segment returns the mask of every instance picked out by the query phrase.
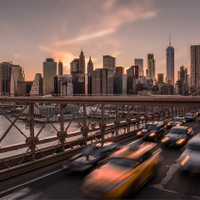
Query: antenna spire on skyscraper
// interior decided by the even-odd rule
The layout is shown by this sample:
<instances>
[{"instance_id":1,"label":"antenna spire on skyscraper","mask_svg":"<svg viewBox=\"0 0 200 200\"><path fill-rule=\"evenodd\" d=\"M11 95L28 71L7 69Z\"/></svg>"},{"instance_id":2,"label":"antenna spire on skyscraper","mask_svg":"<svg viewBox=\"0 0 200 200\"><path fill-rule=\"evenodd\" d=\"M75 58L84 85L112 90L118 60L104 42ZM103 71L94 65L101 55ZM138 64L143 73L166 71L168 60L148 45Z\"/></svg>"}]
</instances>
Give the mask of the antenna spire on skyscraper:
<instances>
[{"instance_id":1,"label":"antenna spire on skyscraper","mask_svg":"<svg viewBox=\"0 0 200 200\"><path fill-rule=\"evenodd\" d=\"M169 46L171 46L171 33L169 33Z\"/></svg>"}]
</instances>

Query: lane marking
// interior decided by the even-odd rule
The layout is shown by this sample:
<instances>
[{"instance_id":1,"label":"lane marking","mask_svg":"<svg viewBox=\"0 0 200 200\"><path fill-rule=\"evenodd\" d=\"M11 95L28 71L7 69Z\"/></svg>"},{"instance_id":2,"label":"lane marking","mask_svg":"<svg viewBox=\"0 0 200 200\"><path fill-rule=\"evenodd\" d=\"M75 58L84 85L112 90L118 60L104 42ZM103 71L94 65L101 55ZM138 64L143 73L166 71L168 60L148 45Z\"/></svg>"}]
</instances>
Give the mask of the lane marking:
<instances>
[{"instance_id":1,"label":"lane marking","mask_svg":"<svg viewBox=\"0 0 200 200\"><path fill-rule=\"evenodd\" d=\"M166 174L166 176L162 179L160 183L152 185L154 187L161 189L163 189L164 185L168 184L167 183L172 177L177 170L178 170L176 165L178 164L174 163L169 167L169 169Z\"/></svg>"},{"instance_id":2,"label":"lane marking","mask_svg":"<svg viewBox=\"0 0 200 200\"><path fill-rule=\"evenodd\" d=\"M155 185L149 185L152 187L159 190L170 193L180 195L181 197L182 194L175 191L162 188L160 188ZM189 196L189 197L197 199L200 199L200 197L198 196ZM185 195L183 196L187 196L189 195Z\"/></svg>"},{"instance_id":3,"label":"lane marking","mask_svg":"<svg viewBox=\"0 0 200 200\"><path fill-rule=\"evenodd\" d=\"M162 188L159 187L161 186L154 185L150 185L150 186L159 190L171 193L175 194L179 194L179 193L175 191Z\"/></svg>"},{"instance_id":4,"label":"lane marking","mask_svg":"<svg viewBox=\"0 0 200 200\"><path fill-rule=\"evenodd\" d=\"M21 184L8 189L0 192L0 196L1 195L12 190L14 190L20 187L25 186L25 185L36 181L49 176L59 172L63 170L64 169L60 169L58 170L53 172L42 176L31 180Z\"/></svg>"}]
</instances>

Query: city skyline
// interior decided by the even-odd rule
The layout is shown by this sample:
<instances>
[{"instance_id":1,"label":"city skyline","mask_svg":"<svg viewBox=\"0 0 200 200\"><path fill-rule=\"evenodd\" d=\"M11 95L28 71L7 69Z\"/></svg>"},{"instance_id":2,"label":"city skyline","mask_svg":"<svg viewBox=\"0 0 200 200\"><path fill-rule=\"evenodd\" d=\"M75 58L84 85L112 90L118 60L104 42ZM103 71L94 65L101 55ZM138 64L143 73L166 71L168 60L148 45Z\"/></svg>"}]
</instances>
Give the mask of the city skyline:
<instances>
[{"instance_id":1,"label":"city skyline","mask_svg":"<svg viewBox=\"0 0 200 200\"><path fill-rule=\"evenodd\" d=\"M13 63L23 67L26 75L26 80L33 80L36 73L42 73L42 64L46 58L51 57L58 63L60 59L63 63L63 74L70 74L70 63L73 59L78 57L81 47L85 55L85 65L88 61L90 55L95 68L103 68L103 55L110 55L116 58L116 66L122 66L127 69L134 64L134 59L143 58L143 70L147 70L147 53L153 53L155 58L156 78L158 73L164 73L164 79L166 76L166 49L168 45L169 37L168 37L171 32L172 44L175 50L175 82L177 79L177 72L182 64L184 65L190 74L190 46L200 44L198 21L200 15L198 9L200 5L200 1L196 0L182 0L181 3L177 0L172 1L164 0L147 0L141 1L129 0L125 1L113 0L98 0L94 1L88 0L80 1L78 0L74 1L70 0L50 1L43 0L39 1L20 0L16 1L8 0L0 0L0 24L1 28L0 39L1 48L0 55L0 62L12 61Z\"/></svg>"}]
</instances>

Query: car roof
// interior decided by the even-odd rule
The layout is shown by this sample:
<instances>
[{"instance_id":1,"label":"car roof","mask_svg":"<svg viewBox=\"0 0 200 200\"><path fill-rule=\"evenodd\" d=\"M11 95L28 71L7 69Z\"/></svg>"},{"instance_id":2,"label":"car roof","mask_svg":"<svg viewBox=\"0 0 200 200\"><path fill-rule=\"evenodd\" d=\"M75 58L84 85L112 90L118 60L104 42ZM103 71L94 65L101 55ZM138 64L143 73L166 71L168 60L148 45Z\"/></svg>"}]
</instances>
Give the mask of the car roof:
<instances>
[{"instance_id":1,"label":"car roof","mask_svg":"<svg viewBox=\"0 0 200 200\"><path fill-rule=\"evenodd\" d=\"M171 129L184 129L184 130L190 127L186 126L177 126L179 127L176 126Z\"/></svg>"},{"instance_id":2,"label":"car roof","mask_svg":"<svg viewBox=\"0 0 200 200\"><path fill-rule=\"evenodd\" d=\"M127 145L118 151L114 153L109 157L111 158L124 158L136 160L140 157L145 153L150 150L156 147L157 145L156 143L150 142L143 142L139 144L136 144L135 147L133 143L133 145Z\"/></svg>"}]
</instances>

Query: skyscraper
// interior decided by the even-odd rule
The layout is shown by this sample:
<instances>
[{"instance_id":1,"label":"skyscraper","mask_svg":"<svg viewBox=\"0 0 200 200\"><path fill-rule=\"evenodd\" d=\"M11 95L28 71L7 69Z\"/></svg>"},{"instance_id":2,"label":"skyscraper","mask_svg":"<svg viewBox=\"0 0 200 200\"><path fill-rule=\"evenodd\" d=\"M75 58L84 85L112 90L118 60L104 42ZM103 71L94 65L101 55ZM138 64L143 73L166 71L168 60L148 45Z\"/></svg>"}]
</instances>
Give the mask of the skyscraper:
<instances>
[{"instance_id":1,"label":"skyscraper","mask_svg":"<svg viewBox=\"0 0 200 200\"><path fill-rule=\"evenodd\" d=\"M10 94L10 87L11 77L12 63L8 62L3 62L1 63L0 64L0 95L3 95Z\"/></svg>"},{"instance_id":2,"label":"skyscraper","mask_svg":"<svg viewBox=\"0 0 200 200\"><path fill-rule=\"evenodd\" d=\"M91 75L92 75L93 71L93 63L91 59L91 55L89 58L89 60L87 66L87 73Z\"/></svg>"},{"instance_id":3,"label":"skyscraper","mask_svg":"<svg viewBox=\"0 0 200 200\"><path fill-rule=\"evenodd\" d=\"M63 75L63 63L60 61L59 60L58 67L58 75Z\"/></svg>"},{"instance_id":4,"label":"skyscraper","mask_svg":"<svg viewBox=\"0 0 200 200\"><path fill-rule=\"evenodd\" d=\"M147 61L148 71L148 79L150 79L154 81L155 77L155 63L154 54L148 54L147 58L148 62Z\"/></svg>"},{"instance_id":5,"label":"skyscraper","mask_svg":"<svg viewBox=\"0 0 200 200\"><path fill-rule=\"evenodd\" d=\"M133 76L137 79L140 78L140 67L138 66L132 66L128 69L127 70L127 76Z\"/></svg>"},{"instance_id":6,"label":"skyscraper","mask_svg":"<svg viewBox=\"0 0 200 200\"><path fill-rule=\"evenodd\" d=\"M45 63L44 61L43 64L43 94L50 94L54 92L54 76L58 75L57 74L57 63L53 61L55 60L52 58L47 58Z\"/></svg>"},{"instance_id":7,"label":"skyscraper","mask_svg":"<svg viewBox=\"0 0 200 200\"><path fill-rule=\"evenodd\" d=\"M124 74L124 67L119 66L115 68L117 69L115 70L117 74L118 73Z\"/></svg>"},{"instance_id":8,"label":"skyscraper","mask_svg":"<svg viewBox=\"0 0 200 200\"><path fill-rule=\"evenodd\" d=\"M140 76L144 76L143 67L143 59L135 59L135 66L139 66L140 68Z\"/></svg>"},{"instance_id":9,"label":"skyscraper","mask_svg":"<svg viewBox=\"0 0 200 200\"><path fill-rule=\"evenodd\" d=\"M30 95L34 95L39 96L43 94L43 79L41 73L36 73L35 78L34 78L32 86L30 91Z\"/></svg>"},{"instance_id":10,"label":"skyscraper","mask_svg":"<svg viewBox=\"0 0 200 200\"><path fill-rule=\"evenodd\" d=\"M105 69L112 70L114 74L115 68L115 64L116 62L115 57L113 57L109 55L103 55L103 68Z\"/></svg>"},{"instance_id":11,"label":"skyscraper","mask_svg":"<svg viewBox=\"0 0 200 200\"><path fill-rule=\"evenodd\" d=\"M85 74L85 57L83 52L81 48L81 51L79 57L79 73L84 74Z\"/></svg>"},{"instance_id":12,"label":"skyscraper","mask_svg":"<svg viewBox=\"0 0 200 200\"><path fill-rule=\"evenodd\" d=\"M200 45L192 45L191 47L190 45L191 57L191 74L190 72L191 76L191 86L196 86L198 89L200 86Z\"/></svg>"},{"instance_id":13,"label":"skyscraper","mask_svg":"<svg viewBox=\"0 0 200 200\"><path fill-rule=\"evenodd\" d=\"M91 56L90 56L87 66L88 81L88 94L92 94L92 81L93 67L93 63L91 59Z\"/></svg>"},{"instance_id":14,"label":"skyscraper","mask_svg":"<svg viewBox=\"0 0 200 200\"><path fill-rule=\"evenodd\" d=\"M11 95L17 96L18 94L18 82L24 82L25 80L25 76L23 68L18 65L13 65L12 63L11 79Z\"/></svg>"},{"instance_id":15,"label":"skyscraper","mask_svg":"<svg viewBox=\"0 0 200 200\"><path fill-rule=\"evenodd\" d=\"M166 71L167 75L166 79L167 83L172 84L170 85L174 85L174 49L171 45L171 39L170 37L169 43L169 47L167 47L166 52L166 62L167 68L166 66L167 72Z\"/></svg>"}]
</instances>

